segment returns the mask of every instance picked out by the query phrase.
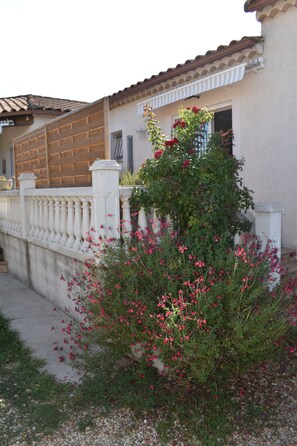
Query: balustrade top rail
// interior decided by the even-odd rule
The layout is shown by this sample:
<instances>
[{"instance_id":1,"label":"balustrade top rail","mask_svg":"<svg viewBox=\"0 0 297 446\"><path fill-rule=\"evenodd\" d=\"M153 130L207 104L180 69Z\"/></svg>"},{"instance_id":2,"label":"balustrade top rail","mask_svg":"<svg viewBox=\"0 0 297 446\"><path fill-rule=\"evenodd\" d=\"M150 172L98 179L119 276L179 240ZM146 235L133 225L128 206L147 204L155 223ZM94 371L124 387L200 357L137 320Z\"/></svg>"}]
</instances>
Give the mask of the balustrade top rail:
<instances>
[{"instance_id":1,"label":"balustrade top rail","mask_svg":"<svg viewBox=\"0 0 297 446\"><path fill-rule=\"evenodd\" d=\"M24 196L34 196L63 197L89 197L93 195L93 191L92 187L86 187L80 188L76 187L72 187L70 188L62 188L40 189L26 189L24 192Z\"/></svg>"}]
</instances>

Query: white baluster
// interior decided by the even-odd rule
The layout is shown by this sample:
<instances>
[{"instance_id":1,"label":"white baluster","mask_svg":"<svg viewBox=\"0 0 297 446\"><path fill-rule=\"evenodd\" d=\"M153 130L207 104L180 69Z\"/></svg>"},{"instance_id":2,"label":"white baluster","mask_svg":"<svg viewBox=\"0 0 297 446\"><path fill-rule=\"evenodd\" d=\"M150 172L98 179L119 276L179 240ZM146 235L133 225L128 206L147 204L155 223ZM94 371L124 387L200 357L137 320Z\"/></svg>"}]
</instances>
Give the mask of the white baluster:
<instances>
[{"instance_id":1,"label":"white baluster","mask_svg":"<svg viewBox=\"0 0 297 446\"><path fill-rule=\"evenodd\" d=\"M55 197L54 200L54 221L55 235L54 242L58 244L60 243L61 238L60 225L61 221L60 212L60 199L57 197Z\"/></svg>"},{"instance_id":2,"label":"white baluster","mask_svg":"<svg viewBox=\"0 0 297 446\"><path fill-rule=\"evenodd\" d=\"M68 201L67 223L67 227L68 239L66 243L66 246L72 248L75 240L74 237L74 203L72 198L69 198Z\"/></svg>"},{"instance_id":3,"label":"white baluster","mask_svg":"<svg viewBox=\"0 0 297 446\"><path fill-rule=\"evenodd\" d=\"M37 238L38 238L39 234L39 199L37 196L34 200L34 216L35 228L34 237Z\"/></svg>"},{"instance_id":4,"label":"white baluster","mask_svg":"<svg viewBox=\"0 0 297 446\"><path fill-rule=\"evenodd\" d=\"M15 199L13 196L11 199L11 224L10 228L13 230L14 230L16 225L15 224L15 210L16 208L15 203Z\"/></svg>"},{"instance_id":5,"label":"white baluster","mask_svg":"<svg viewBox=\"0 0 297 446\"><path fill-rule=\"evenodd\" d=\"M18 232L22 232L22 228L21 213L21 206L19 196L17 199L17 230ZM28 212L28 209L26 209L26 212ZM25 229L28 230L28 228Z\"/></svg>"},{"instance_id":6,"label":"white baluster","mask_svg":"<svg viewBox=\"0 0 297 446\"><path fill-rule=\"evenodd\" d=\"M82 236L83 238L82 251L85 252L89 249L90 244L88 240L90 228L90 214L89 199L87 198L82 198Z\"/></svg>"},{"instance_id":7,"label":"white baluster","mask_svg":"<svg viewBox=\"0 0 297 446\"><path fill-rule=\"evenodd\" d=\"M81 223L81 203L80 198L76 197L75 196L74 203L75 201L74 210L74 231L75 241L73 245L73 248L79 250L81 245L82 226Z\"/></svg>"},{"instance_id":8,"label":"white baluster","mask_svg":"<svg viewBox=\"0 0 297 446\"><path fill-rule=\"evenodd\" d=\"M121 196L122 208L123 221L122 222L122 234L124 238L129 239L131 238L132 225L131 220L130 198L130 196Z\"/></svg>"},{"instance_id":9,"label":"white baluster","mask_svg":"<svg viewBox=\"0 0 297 446\"><path fill-rule=\"evenodd\" d=\"M55 234L54 217L54 212L55 214L54 207L54 200L53 198L49 198L49 235L48 240L51 242L53 242L55 238Z\"/></svg>"},{"instance_id":10,"label":"white baluster","mask_svg":"<svg viewBox=\"0 0 297 446\"><path fill-rule=\"evenodd\" d=\"M43 216L44 210L43 203L43 199L41 196L39 199L39 230L40 228L39 234L39 238L42 239L44 235L44 229L43 222L44 224Z\"/></svg>"},{"instance_id":11,"label":"white baluster","mask_svg":"<svg viewBox=\"0 0 297 446\"><path fill-rule=\"evenodd\" d=\"M34 221L34 200L33 198L29 198L28 202L29 204L29 235L32 236L34 235L35 228Z\"/></svg>"},{"instance_id":12,"label":"white baluster","mask_svg":"<svg viewBox=\"0 0 297 446\"><path fill-rule=\"evenodd\" d=\"M12 197L12 216L11 225L11 229L14 230L16 229L16 198L14 197Z\"/></svg>"},{"instance_id":13,"label":"white baluster","mask_svg":"<svg viewBox=\"0 0 297 446\"><path fill-rule=\"evenodd\" d=\"M160 218L158 217L157 216L156 210L154 207L153 212L153 220L152 227L155 234L158 234L160 232L161 226Z\"/></svg>"},{"instance_id":14,"label":"white baluster","mask_svg":"<svg viewBox=\"0 0 297 446\"><path fill-rule=\"evenodd\" d=\"M168 225L168 229L171 231L173 231L173 222L169 214L168 216L167 214L166 219L166 224Z\"/></svg>"},{"instance_id":15,"label":"white baluster","mask_svg":"<svg viewBox=\"0 0 297 446\"><path fill-rule=\"evenodd\" d=\"M4 227L5 229L8 228L9 224L9 203L8 196L5 201L5 207L6 217L4 223Z\"/></svg>"},{"instance_id":16,"label":"white baluster","mask_svg":"<svg viewBox=\"0 0 297 446\"><path fill-rule=\"evenodd\" d=\"M61 228L60 226L62 236L60 242L61 245L65 245L67 241L68 237L67 232L67 202L64 196L62 199L61 197Z\"/></svg>"},{"instance_id":17,"label":"white baluster","mask_svg":"<svg viewBox=\"0 0 297 446\"><path fill-rule=\"evenodd\" d=\"M141 230L145 230L147 227L147 221L146 214L144 208L140 208L138 218L138 224Z\"/></svg>"},{"instance_id":18,"label":"white baluster","mask_svg":"<svg viewBox=\"0 0 297 446\"><path fill-rule=\"evenodd\" d=\"M43 221L44 233L44 237L43 235L44 240L48 240L50 234L49 229L49 200L45 197L43 200Z\"/></svg>"}]
</instances>

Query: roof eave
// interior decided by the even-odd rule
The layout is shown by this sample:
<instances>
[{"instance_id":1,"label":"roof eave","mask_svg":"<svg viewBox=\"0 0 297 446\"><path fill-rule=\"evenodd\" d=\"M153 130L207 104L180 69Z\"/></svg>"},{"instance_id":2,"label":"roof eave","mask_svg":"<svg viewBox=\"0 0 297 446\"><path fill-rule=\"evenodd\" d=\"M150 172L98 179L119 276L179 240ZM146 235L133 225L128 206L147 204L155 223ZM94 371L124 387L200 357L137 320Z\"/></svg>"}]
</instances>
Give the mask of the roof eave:
<instances>
[{"instance_id":1,"label":"roof eave","mask_svg":"<svg viewBox=\"0 0 297 446\"><path fill-rule=\"evenodd\" d=\"M6 112L0 113L0 118L3 117L9 117L11 118L21 116L26 116L40 114L44 114L48 115L57 116L67 113L66 111L43 110L34 110L28 109L30 110L14 111L10 112Z\"/></svg>"},{"instance_id":2,"label":"roof eave","mask_svg":"<svg viewBox=\"0 0 297 446\"><path fill-rule=\"evenodd\" d=\"M129 96L136 94L146 89L148 89L158 84L174 77L195 69L207 64L212 63L217 60L231 55L236 52L242 51L255 45L263 38L260 37L250 37L235 43L230 44L230 45L208 53L206 55L199 57L188 63L182 65L160 74L112 95L109 97L110 105Z\"/></svg>"}]
</instances>

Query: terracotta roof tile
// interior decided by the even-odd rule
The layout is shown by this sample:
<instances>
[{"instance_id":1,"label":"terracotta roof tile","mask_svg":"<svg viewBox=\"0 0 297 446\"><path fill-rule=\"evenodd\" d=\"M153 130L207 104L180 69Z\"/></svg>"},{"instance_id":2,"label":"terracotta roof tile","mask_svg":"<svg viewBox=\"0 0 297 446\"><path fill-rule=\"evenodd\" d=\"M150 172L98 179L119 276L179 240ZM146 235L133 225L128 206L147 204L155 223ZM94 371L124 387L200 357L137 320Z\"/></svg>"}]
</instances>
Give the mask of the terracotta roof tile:
<instances>
[{"instance_id":1,"label":"terracotta roof tile","mask_svg":"<svg viewBox=\"0 0 297 446\"><path fill-rule=\"evenodd\" d=\"M278 0L247 0L244 5L244 8L245 12L250 12L259 11L263 10L264 7L269 6L273 6L276 2Z\"/></svg>"},{"instance_id":2,"label":"terracotta roof tile","mask_svg":"<svg viewBox=\"0 0 297 446\"><path fill-rule=\"evenodd\" d=\"M56 98L46 97L29 94L28 95L12 97L0 98L0 113L14 113L26 111L55 111L64 113L72 111L88 103L85 102L77 101Z\"/></svg>"},{"instance_id":3,"label":"terracotta roof tile","mask_svg":"<svg viewBox=\"0 0 297 446\"><path fill-rule=\"evenodd\" d=\"M223 57L228 53L232 54L232 52L239 51L242 49L254 46L257 43L263 40L261 36L251 37L245 37L240 40L232 40L229 45L221 45L215 50L210 50L205 53L205 55L197 55L193 60L187 60L184 64L179 64L173 68L169 68L165 71L163 71L158 74L132 85L131 86L117 92L110 96L110 103L117 101L120 98L126 96L131 95L138 91L159 83L173 77L207 63L211 63Z\"/></svg>"}]
</instances>

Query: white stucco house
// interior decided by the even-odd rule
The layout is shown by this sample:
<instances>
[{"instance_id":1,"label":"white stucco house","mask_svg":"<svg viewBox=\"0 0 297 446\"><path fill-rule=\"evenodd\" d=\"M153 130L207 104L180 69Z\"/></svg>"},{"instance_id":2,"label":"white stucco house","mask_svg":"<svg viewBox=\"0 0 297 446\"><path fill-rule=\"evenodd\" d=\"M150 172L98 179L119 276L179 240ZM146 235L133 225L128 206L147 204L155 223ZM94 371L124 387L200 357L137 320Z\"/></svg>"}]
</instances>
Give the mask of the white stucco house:
<instances>
[{"instance_id":1,"label":"white stucco house","mask_svg":"<svg viewBox=\"0 0 297 446\"><path fill-rule=\"evenodd\" d=\"M83 262L89 251L87 232L92 229L109 236L109 228L118 228L121 214L127 223L131 220L129 199L133 188L119 187L119 163L124 169L137 170L144 160L153 155L142 114L145 103L151 105L165 133L169 136L180 107L207 106L215 114L208 131L234 129L234 155L246 161L242 174L245 185L254 192L254 201L258 206L255 216L256 234L264 234L275 241L278 248L287 246L293 254L297 247L297 40L297 0L247 0L244 5L246 13L255 11L262 28L260 36L245 37L155 75L75 112L69 112L49 123L40 147L47 147L46 166L53 160L57 163L52 170L56 178L62 178L62 171L76 168L77 175L82 174L82 163L88 160L87 173L91 172L90 185L66 187L64 183L44 188L38 185L38 171L22 169L16 190L0 192L0 244L10 272L62 309L66 305L67 288L65 282L58 280L59 276L72 277L76 264L73 259ZM21 143L26 147L25 156L30 162L40 162L40 153L34 144L40 142L40 128L28 132L29 125L38 125L37 115L46 115L46 104L33 104L32 111L25 103L25 109L14 110L15 104L3 97L0 101L0 126L2 130L0 137L0 174L10 174L12 162L6 162L20 138L20 132L26 133ZM146 228L145 210L139 210L140 227ZM62 149L69 151L72 164L64 157ZM51 108L61 105L52 103ZM60 114L67 111L58 109Z\"/></svg>"},{"instance_id":2,"label":"white stucco house","mask_svg":"<svg viewBox=\"0 0 297 446\"><path fill-rule=\"evenodd\" d=\"M146 103L151 105L165 133L169 135L178 111L178 106L206 106L215 113L211 130L225 130L232 127L234 132L234 155L245 159L243 175L246 186L253 190L255 203L270 202L282 204L282 246L297 248L297 242L297 79L297 0L247 0L244 5L246 13L256 11L256 19L261 22L261 36L243 38L209 52L129 87L110 96L109 127L111 138L110 151L111 157L119 160L125 168L136 170L144 160L152 155L142 116L143 107ZM118 157L119 139L122 139L122 152Z\"/></svg>"}]
</instances>

